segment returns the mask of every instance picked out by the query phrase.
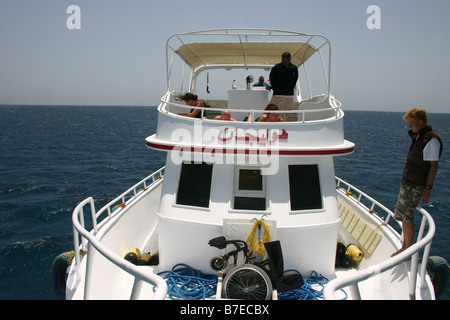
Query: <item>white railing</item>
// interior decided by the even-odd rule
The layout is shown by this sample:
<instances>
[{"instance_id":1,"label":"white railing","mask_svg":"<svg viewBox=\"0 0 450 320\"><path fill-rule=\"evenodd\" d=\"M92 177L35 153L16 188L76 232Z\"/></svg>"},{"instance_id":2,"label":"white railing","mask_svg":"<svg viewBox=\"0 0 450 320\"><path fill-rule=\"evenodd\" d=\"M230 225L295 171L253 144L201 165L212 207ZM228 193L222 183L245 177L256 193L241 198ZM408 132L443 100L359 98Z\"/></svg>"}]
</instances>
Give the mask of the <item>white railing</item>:
<instances>
[{"instance_id":1,"label":"white railing","mask_svg":"<svg viewBox=\"0 0 450 320\"><path fill-rule=\"evenodd\" d=\"M370 213L375 213L377 207L383 211L386 216L382 218L385 220L383 222L386 224L390 222L391 216L393 219L393 215L392 211L382 204L362 191L355 187L350 184L344 180L336 176L336 184L337 188L343 188L346 192L347 195L352 195L357 203L364 208ZM402 225L398 221L394 219L400 227ZM378 212L376 216L381 216Z\"/></svg>"},{"instance_id":2,"label":"white railing","mask_svg":"<svg viewBox=\"0 0 450 320\"><path fill-rule=\"evenodd\" d=\"M431 246L431 242L435 233L435 227L434 220L428 212L419 206L416 208L422 216L419 232L415 243L405 250L393 257L380 263L348 275L330 281L324 288L324 299L336 299L335 292L347 286L351 286L359 292L357 284L369 278L380 274L396 266L406 260L411 258L411 266L409 284L409 297L411 300L415 299L415 295L418 275L420 276L420 281L419 288L424 288L426 279L425 275L426 269L426 262L428 258ZM345 189L347 194L355 195L354 200L359 204L370 212L377 206L385 211L387 215L385 222L386 224L393 215L391 211L375 200L361 191L341 179L336 177L338 187ZM421 267L420 273L418 272L419 256L419 251L424 248ZM371 203L370 208L361 202L364 199ZM424 235L425 229L428 224L428 232ZM347 187L341 187L342 183Z\"/></svg>"},{"instance_id":3,"label":"white railing","mask_svg":"<svg viewBox=\"0 0 450 320\"><path fill-rule=\"evenodd\" d=\"M89 197L77 205L72 215L73 229L73 236L75 256L75 268L77 279L82 279L80 253L86 253L88 243L107 259L115 265L132 275L135 279L130 299L137 299L143 282L149 283L157 287L152 299L159 300L165 298L167 291L167 285L164 279L153 273L152 268L140 268L127 261L103 245L96 235L98 231L98 220L102 213L107 212L108 219L119 213L121 208L132 202L143 192L160 182L163 176L164 167L163 167L138 183L104 206L100 211L96 212L93 198ZM84 207L89 203L93 226L93 231L86 230L84 219ZM84 298L89 300L90 296L90 278L88 267L86 271L85 291ZM88 259L92 256L93 252L88 252ZM80 234L81 236L81 247L79 242ZM117 205L118 201L121 204Z\"/></svg>"},{"instance_id":4,"label":"white railing","mask_svg":"<svg viewBox=\"0 0 450 320\"><path fill-rule=\"evenodd\" d=\"M242 109L214 108L199 107L193 106L188 106L184 104L169 102L161 99L162 105L160 111L166 114L171 113L170 106L178 107L184 109L188 112L192 109L200 110L200 116L199 120L203 120L205 116L205 112L210 111L214 111L218 112L227 111L231 112L242 113L246 116L252 115L252 120L248 122L254 123L255 118L255 114L272 113L294 114L298 114L298 121L292 121L300 123L313 122L333 118L337 118L342 117L343 113L340 102L336 100L332 99L332 105L329 107L317 109L303 110L299 109L291 110L260 110L248 109L250 110ZM317 114L322 112L326 112L328 114L333 113L333 116L327 116L322 119L306 120L308 115L312 115Z\"/></svg>"}]
</instances>

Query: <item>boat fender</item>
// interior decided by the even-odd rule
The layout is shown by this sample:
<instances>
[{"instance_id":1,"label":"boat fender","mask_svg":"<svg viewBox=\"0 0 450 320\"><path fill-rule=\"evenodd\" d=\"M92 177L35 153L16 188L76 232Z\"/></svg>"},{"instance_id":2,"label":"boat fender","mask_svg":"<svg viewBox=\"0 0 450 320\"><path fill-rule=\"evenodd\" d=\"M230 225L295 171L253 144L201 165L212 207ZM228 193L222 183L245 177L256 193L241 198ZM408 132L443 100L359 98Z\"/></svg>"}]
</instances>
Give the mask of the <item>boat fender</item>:
<instances>
[{"instance_id":1,"label":"boat fender","mask_svg":"<svg viewBox=\"0 0 450 320\"><path fill-rule=\"evenodd\" d=\"M52 284L53 290L57 298L61 300L65 300L66 296L66 290L67 270L69 266L70 266L75 254L73 250L69 252L66 252L61 254L56 257L52 265L51 272Z\"/></svg>"},{"instance_id":2,"label":"boat fender","mask_svg":"<svg viewBox=\"0 0 450 320\"><path fill-rule=\"evenodd\" d=\"M353 244L349 244L347 247L346 252L353 260L353 261L357 262L361 260L363 256L363 254L361 250L355 245Z\"/></svg>"},{"instance_id":3,"label":"boat fender","mask_svg":"<svg viewBox=\"0 0 450 320\"><path fill-rule=\"evenodd\" d=\"M151 256L150 252L146 253L143 253L139 258L137 265L149 265L151 257Z\"/></svg>"},{"instance_id":4,"label":"boat fender","mask_svg":"<svg viewBox=\"0 0 450 320\"><path fill-rule=\"evenodd\" d=\"M159 263L159 251L154 251L156 252L152 255L151 256L149 261L149 265L158 265Z\"/></svg>"},{"instance_id":5,"label":"boat fender","mask_svg":"<svg viewBox=\"0 0 450 320\"><path fill-rule=\"evenodd\" d=\"M141 256L141 253L139 249L137 248L132 248L124 257L124 259L136 265L137 265L139 260Z\"/></svg>"},{"instance_id":6,"label":"boat fender","mask_svg":"<svg viewBox=\"0 0 450 320\"><path fill-rule=\"evenodd\" d=\"M335 267L339 267L341 264L341 257L337 256L336 255L335 263Z\"/></svg>"},{"instance_id":7,"label":"boat fender","mask_svg":"<svg viewBox=\"0 0 450 320\"><path fill-rule=\"evenodd\" d=\"M449 265L445 259L439 256L430 256L427 262L427 269L432 277L432 281L435 293L436 299L440 299L447 288L448 284L449 276L449 272L450 268Z\"/></svg>"},{"instance_id":8,"label":"boat fender","mask_svg":"<svg viewBox=\"0 0 450 320\"><path fill-rule=\"evenodd\" d=\"M347 269L351 267L353 263L353 259L347 254L345 254L341 257L340 262L340 266Z\"/></svg>"},{"instance_id":9,"label":"boat fender","mask_svg":"<svg viewBox=\"0 0 450 320\"><path fill-rule=\"evenodd\" d=\"M346 248L344 244L340 242L338 242L337 245L337 251L336 253L337 257L341 258L345 253L346 252Z\"/></svg>"},{"instance_id":10,"label":"boat fender","mask_svg":"<svg viewBox=\"0 0 450 320\"><path fill-rule=\"evenodd\" d=\"M346 247L343 243L338 240L337 244L336 253L335 266L338 267L342 267L346 268L350 267L351 263L351 258L349 257L344 257L346 254ZM350 262L349 260L350 258Z\"/></svg>"}]
</instances>

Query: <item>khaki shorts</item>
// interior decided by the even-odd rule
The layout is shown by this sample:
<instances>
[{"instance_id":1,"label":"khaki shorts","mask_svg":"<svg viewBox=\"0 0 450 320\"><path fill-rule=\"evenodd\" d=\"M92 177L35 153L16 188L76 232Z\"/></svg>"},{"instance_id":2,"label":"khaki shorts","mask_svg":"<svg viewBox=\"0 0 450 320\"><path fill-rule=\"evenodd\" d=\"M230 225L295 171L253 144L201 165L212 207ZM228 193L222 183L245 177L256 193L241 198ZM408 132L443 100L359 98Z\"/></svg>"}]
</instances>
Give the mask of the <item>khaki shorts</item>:
<instances>
[{"instance_id":1,"label":"khaki shorts","mask_svg":"<svg viewBox=\"0 0 450 320\"><path fill-rule=\"evenodd\" d=\"M294 103L293 98L293 96L285 96L273 95L270 102L278 106L280 110L294 110L298 108L298 104ZM297 114L291 113L287 113L285 114L281 114L281 115L285 121L296 121L297 119Z\"/></svg>"},{"instance_id":2,"label":"khaki shorts","mask_svg":"<svg viewBox=\"0 0 450 320\"><path fill-rule=\"evenodd\" d=\"M400 189L397 202L394 213L395 220L406 222L413 222L413 215L416 208L422 196L423 192L425 188L424 186L420 186L403 183Z\"/></svg>"}]
</instances>

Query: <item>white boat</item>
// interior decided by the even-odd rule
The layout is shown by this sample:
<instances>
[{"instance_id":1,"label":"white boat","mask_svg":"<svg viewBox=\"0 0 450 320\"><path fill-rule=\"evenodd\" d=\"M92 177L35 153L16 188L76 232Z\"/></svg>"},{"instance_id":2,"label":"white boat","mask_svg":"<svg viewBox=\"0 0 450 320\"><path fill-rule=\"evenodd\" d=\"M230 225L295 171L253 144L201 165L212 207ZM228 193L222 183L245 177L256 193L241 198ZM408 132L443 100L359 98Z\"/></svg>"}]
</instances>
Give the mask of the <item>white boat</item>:
<instances>
[{"instance_id":1,"label":"white boat","mask_svg":"<svg viewBox=\"0 0 450 320\"><path fill-rule=\"evenodd\" d=\"M265 29L226 29L177 34L167 40L167 89L158 108L157 132L145 139L148 147L168 153L165 166L152 174L97 211L92 198L87 198L76 207L73 214L74 248L72 253L65 254L62 272L67 271L67 281L59 284L63 298L70 299L305 299L305 285L312 293L308 298L325 299L436 299L426 262L435 230L433 219L423 208L417 208L422 220L417 240L410 248L393 257L392 253L401 248L402 236L391 211L368 195L335 176L333 158L354 152L354 144L344 139L344 112L340 102L330 92L330 43L324 36ZM252 88L244 75L267 74L273 65L280 62L283 51L289 51L301 74L295 97L298 108L287 112L295 115L297 121L273 122L243 121L250 113L254 120L269 102L269 91ZM193 109L178 98L185 90L200 95L201 78L206 80L208 108L201 108L201 118L180 116ZM148 253L156 259L152 264L140 265L124 257L135 248L135 257ZM237 121L218 121L212 117L227 109ZM316 93L312 85L321 76L324 91ZM212 90L212 82L218 79L226 84ZM209 91L214 91L224 96L209 100ZM92 221L92 229L87 230L85 219ZM191 276L189 284L176 283ZM232 81L238 79L238 87L232 90ZM223 72L213 78L209 76L215 72ZM184 77L186 69L191 75Z\"/></svg>"}]
</instances>

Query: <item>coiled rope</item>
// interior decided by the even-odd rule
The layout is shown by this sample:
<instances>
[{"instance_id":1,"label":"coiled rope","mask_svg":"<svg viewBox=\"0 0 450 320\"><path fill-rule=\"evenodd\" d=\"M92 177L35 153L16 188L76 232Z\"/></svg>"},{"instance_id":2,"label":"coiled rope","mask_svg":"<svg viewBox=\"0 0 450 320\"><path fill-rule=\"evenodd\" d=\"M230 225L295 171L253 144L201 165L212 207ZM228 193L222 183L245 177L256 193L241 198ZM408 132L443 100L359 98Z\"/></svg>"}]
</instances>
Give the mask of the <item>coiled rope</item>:
<instances>
[{"instance_id":1,"label":"coiled rope","mask_svg":"<svg viewBox=\"0 0 450 320\"><path fill-rule=\"evenodd\" d=\"M265 221L261 220L257 220L254 225L246 241L249 247L249 253L260 254L262 260L266 251L264 245L264 243L269 242L271 241L270 230L268 226ZM256 232L256 231L261 229L261 225L264 229L264 234L257 240L255 240Z\"/></svg>"},{"instance_id":2,"label":"coiled rope","mask_svg":"<svg viewBox=\"0 0 450 320\"><path fill-rule=\"evenodd\" d=\"M328 283L328 279L321 275L319 275L313 270L308 278L304 279L304 283L301 288L285 292L278 292L278 300L316 300L323 299L323 288L326 283ZM321 286L321 290L316 290L311 286L316 285ZM347 300L347 295L345 291L341 289L342 292L344 292L345 296L342 300ZM291 272L299 272L295 270L288 270L284 273Z\"/></svg>"},{"instance_id":3,"label":"coiled rope","mask_svg":"<svg viewBox=\"0 0 450 320\"><path fill-rule=\"evenodd\" d=\"M184 264L178 264L173 267L171 271L165 271L158 274L161 275L166 274L163 276L168 286L168 295L171 300L203 300L208 297L214 295L216 292L218 276L210 274L203 274L201 271Z\"/></svg>"}]
</instances>

